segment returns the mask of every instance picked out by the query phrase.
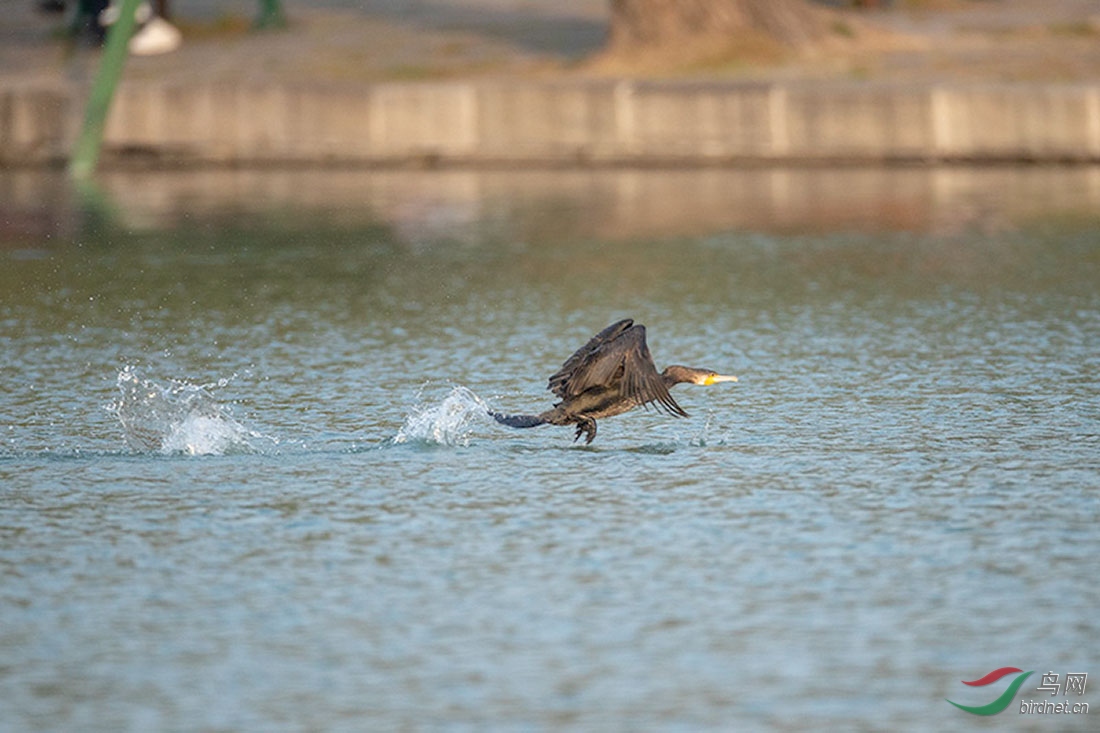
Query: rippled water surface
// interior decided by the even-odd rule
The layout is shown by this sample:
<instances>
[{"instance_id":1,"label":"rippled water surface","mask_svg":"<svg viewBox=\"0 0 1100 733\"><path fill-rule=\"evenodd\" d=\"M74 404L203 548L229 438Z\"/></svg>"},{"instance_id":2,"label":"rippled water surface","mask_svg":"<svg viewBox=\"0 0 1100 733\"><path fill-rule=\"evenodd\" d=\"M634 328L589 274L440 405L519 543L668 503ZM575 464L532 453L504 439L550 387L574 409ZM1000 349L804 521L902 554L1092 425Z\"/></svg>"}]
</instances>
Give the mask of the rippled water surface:
<instances>
[{"instance_id":1,"label":"rippled water surface","mask_svg":"<svg viewBox=\"0 0 1100 733\"><path fill-rule=\"evenodd\" d=\"M56 175L0 173L0 729L13 730L715 729L947 730L985 723L945 703L985 704L1003 690L960 685L1000 666L1094 675L1083 697L1097 711L1050 721L1005 710L996 729L1094 730L1100 710L1100 587L1100 171L999 169L886 171L350 172L111 174L94 190L72 191ZM593 332L626 315L646 324L654 359L739 374L740 383L675 389L688 420L643 410L602 421L593 445L576 446L570 428L506 429L485 411L534 412L550 405L545 378Z\"/></svg>"}]
</instances>

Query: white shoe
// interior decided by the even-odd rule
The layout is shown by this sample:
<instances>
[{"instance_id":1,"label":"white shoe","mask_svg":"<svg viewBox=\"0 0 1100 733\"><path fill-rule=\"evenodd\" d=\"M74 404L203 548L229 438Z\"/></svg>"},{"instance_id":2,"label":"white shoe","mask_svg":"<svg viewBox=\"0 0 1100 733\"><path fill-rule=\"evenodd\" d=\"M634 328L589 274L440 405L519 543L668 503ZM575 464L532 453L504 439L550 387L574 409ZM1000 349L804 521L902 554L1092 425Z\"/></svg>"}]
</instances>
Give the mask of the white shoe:
<instances>
[{"instance_id":1,"label":"white shoe","mask_svg":"<svg viewBox=\"0 0 1100 733\"><path fill-rule=\"evenodd\" d=\"M135 55L154 55L166 53L176 50L181 44L182 38L180 31L174 26L158 16L154 16L151 20L142 27L129 41L129 51Z\"/></svg>"}]
</instances>

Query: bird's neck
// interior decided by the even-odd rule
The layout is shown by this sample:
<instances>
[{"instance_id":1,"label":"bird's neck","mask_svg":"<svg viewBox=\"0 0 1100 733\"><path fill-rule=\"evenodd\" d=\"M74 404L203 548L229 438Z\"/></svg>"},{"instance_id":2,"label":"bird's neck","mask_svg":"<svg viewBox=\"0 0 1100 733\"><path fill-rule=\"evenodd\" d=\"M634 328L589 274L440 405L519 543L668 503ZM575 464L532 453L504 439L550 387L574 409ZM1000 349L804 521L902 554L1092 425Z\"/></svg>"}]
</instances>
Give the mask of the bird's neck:
<instances>
[{"instance_id":1,"label":"bird's neck","mask_svg":"<svg viewBox=\"0 0 1100 733\"><path fill-rule=\"evenodd\" d=\"M691 381L690 377L687 372L686 368L678 365L670 365L663 370L661 376L667 388L670 388L675 385Z\"/></svg>"}]
</instances>

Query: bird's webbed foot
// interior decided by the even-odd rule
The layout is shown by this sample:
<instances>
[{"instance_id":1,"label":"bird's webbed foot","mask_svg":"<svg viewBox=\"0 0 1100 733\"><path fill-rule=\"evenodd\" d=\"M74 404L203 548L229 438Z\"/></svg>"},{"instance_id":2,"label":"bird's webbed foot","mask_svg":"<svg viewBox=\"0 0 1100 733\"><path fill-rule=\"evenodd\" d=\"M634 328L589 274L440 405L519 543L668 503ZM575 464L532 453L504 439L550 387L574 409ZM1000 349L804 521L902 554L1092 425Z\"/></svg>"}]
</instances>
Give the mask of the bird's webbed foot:
<instances>
[{"instance_id":1,"label":"bird's webbed foot","mask_svg":"<svg viewBox=\"0 0 1100 733\"><path fill-rule=\"evenodd\" d=\"M586 445L590 444L594 439L596 435L597 429L596 421L590 418L583 418L578 422L575 434L574 442L580 439L582 434L586 434L585 443Z\"/></svg>"}]
</instances>

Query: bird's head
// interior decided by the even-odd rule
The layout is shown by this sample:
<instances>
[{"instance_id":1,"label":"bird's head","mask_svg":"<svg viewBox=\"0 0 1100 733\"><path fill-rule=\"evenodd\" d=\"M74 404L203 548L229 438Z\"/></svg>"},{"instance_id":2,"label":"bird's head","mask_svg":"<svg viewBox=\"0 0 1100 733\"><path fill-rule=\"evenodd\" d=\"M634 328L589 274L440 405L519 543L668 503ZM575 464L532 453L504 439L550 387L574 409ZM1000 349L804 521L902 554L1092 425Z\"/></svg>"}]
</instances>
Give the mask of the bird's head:
<instances>
[{"instance_id":1,"label":"bird's head","mask_svg":"<svg viewBox=\"0 0 1100 733\"><path fill-rule=\"evenodd\" d=\"M711 370L694 368L677 365L671 365L664 370L663 375L667 383L672 384L686 383L706 386L724 382L735 382L739 380L736 376L719 374Z\"/></svg>"}]
</instances>

